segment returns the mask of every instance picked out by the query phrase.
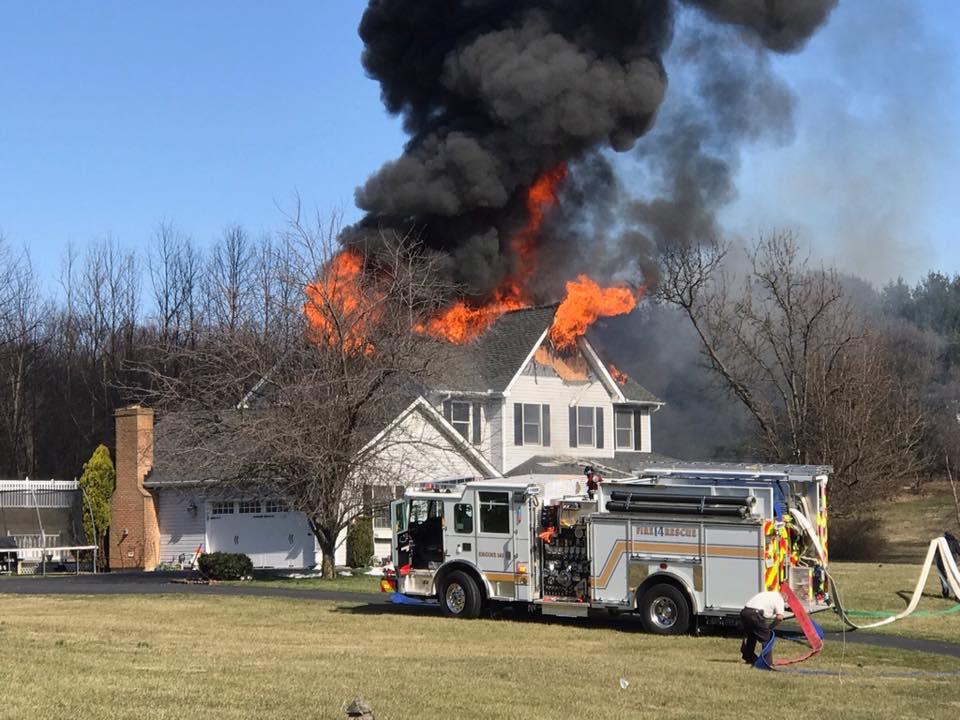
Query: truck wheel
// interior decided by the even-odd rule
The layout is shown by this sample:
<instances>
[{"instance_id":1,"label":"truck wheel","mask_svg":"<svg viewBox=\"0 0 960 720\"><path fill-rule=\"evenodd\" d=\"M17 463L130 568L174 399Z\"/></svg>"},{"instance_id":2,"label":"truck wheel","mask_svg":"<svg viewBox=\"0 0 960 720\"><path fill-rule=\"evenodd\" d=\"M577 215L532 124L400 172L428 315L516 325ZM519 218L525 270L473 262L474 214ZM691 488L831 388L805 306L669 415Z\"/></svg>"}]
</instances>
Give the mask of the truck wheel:
<instances>
[{"instance_id":1,"label":"truck wheel","mask_svg":"<svg viewBox=\"0 0 960 720\"><path fill-rule=\"evenodd\" d=\"M664 583L652 586L644 592L640 604L641 619L644 627L648 632L661 635L676 635L685 633L689 629L690 619L690 607L685 595L673 585Z\"/></svg>"},{"instance_id":2,"label":"truck wheel","mask_svg":"<svg viewBox=\"0 0 960 720\"><path fill-rule=\"evenodd\" d=\"M476 583L472 577L462 571L454 571L445 577L441 584L439 595L440 606L444 614L450 617L473 619L479 616L481 609L481 595Z\"/></svg>"}]
</instances>

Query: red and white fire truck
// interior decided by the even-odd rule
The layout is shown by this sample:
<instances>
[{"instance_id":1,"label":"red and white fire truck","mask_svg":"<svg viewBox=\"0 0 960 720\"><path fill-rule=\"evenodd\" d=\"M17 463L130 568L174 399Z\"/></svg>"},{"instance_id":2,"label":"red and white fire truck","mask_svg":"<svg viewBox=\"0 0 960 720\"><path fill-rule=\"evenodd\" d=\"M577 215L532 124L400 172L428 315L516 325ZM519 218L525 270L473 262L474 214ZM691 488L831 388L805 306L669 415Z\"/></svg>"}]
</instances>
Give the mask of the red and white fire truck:
<instances>
[{"instance_id":1,"label":"red and white fire truck","mask_svg":"<svg viewBox=\"0 0 960 720\"><path fill-rule=\"evenodd\" d=\"M499 479L450 479L418 483L391 505L394 574L384 578L381 589L416 598L436 598L445 615L476 618L485 607L500 603L520 604L555 616L586 616L594 611L638 612L646 629L657 634L679 634L699 623L734 621L750 595L788 583L810 612L826 609L830 604L826 581L827 547L827 483L831 468L824 466L677 464L646 467L629 479L600 482L595 491L581 478L540 476Z\"/></svg>"}]
</instances>

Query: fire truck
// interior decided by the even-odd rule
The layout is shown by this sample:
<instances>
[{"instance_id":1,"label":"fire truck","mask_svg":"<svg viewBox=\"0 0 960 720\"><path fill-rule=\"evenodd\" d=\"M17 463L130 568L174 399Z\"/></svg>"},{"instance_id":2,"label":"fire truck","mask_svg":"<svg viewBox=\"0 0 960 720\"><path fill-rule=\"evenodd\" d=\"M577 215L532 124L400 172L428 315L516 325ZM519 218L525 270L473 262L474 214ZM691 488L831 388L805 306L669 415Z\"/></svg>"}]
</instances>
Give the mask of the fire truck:
<instances>
[{"instance_id":1,"label":"fire truck","mask_svg":"<svg viewBox=\"0 0 960 720\"><path fill-rule=\"evenodd\" d=\"M497 479L456 478L419 483L407 489L403 498L391 503L393 572L380 584L383 590L419 599L435 598L446 616L474 619L486 608L497 604L521 605L545 615L583 617L595 613L637 613L648 632L667 635L683 633L705 624L733 623L749 598L761 590L776 590L787 582L811 613L831 606L826 583L827 548L827 488L830 466L679 464L644 467L631 478L602 481L594 468L586 467L588 482L576 477L533 476Z\"/></svg>"}]
</instances>

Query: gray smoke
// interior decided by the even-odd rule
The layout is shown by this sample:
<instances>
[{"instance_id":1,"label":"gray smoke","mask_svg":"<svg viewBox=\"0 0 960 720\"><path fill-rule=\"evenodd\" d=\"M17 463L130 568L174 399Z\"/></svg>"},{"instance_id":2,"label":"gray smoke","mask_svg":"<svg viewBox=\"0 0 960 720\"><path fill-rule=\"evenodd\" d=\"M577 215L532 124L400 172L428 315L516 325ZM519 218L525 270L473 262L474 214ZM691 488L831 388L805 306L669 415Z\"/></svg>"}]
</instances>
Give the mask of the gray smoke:
<instances>
[{"instance_id":1,"label":"gray smoke","mask_svg":"<svg viewBox=\"0 0 960 720\"><path fill-rule=\"evenodd\" d=\"M715 210L732 196L730 147L706 147L711 137L718 145L783 125L781 114L789 114L789 95L768 79L764 49L795 51L828 15L836 0L758 0L751 2L687 0L714 23L678 40L680 61L702 69L697 75L696 108L668 114L664 146L641 148L656 195L643 202L631 203L603 151L629 151L652 128L666 93L667 73L662 59L674 39L675 5L669 0L371 0L360 25L366 71L380 82L383 100L389 112L401 115L410 138L401 157L386 164L356 191L356 201L367 217L343 234L345 243L375 243L383 228L416 232L428 246L445 256L452 281L465 287L466 294L483 298L512 268L508 238L527 222L524 193L539 175L563 162L574 167L563 202L572 197L572 208L556 214L540 239L542 258L547 258L554 281L574 274L577 268L562 263L578 254L570 239L590 234L632 255L640 272L650 275L655 246L672 237L699 236L713 229ZM753 65L733 60L745 46ZM615 209L628 208L626 227Z\"/></svg>"}]
</instances>

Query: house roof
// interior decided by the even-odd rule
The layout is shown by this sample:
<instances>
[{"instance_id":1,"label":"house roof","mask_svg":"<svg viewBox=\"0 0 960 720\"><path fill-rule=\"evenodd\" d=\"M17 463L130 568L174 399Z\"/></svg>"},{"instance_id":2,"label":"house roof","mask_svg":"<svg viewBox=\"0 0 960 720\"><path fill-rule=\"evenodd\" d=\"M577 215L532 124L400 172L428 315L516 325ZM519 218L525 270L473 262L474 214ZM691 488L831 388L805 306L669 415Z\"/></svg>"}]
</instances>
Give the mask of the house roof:
<instances>
[{"instance_id":1,"label":"house roof","mask_svg":"<svg viewBox=\"0 0 960 720\"><path fill-rule=\"evenodd\" d=\"M558 306L553 304L510 311L503 314L479 337L472 342L450 347L449 360L439 380L437 390L453 392L484 392L501 393L505 391L527 360L551 325ZM617 386L628 402L655 403L662 402L631 378L625 384Z\"/></svg>"},{"instance_id":2,"label":"house roof","mask_svg":"<svg viewBox=\"0 0 960 720\"><path fill-rule=\"evenodd\" d=\"M480 336L472 342L449 346L448 362L438 382L437 390L453 392L503 392L520 369L552 322L557 305L548 305L505 312Z\"/></svg>"},{"instance_id":3,"label":"house roof","mask_svg":"<svg viewBox=\"0 0 960 720\"><path fill-rule=\"evenodd\" d=\"M507 477L513 477L525 475L582 475L585 466L591 465L604 477L617 478L634 476L638 470L651 465L673 463L677 462L669 457L654 453L632 452L616 452L614 458L597 458L566 456L534 456L506 473Z\"/></svg>"},{"instance_id":4,"label":"house roof","mask_svg":"<svg viewBox=\"0 0 960 720\"><path fill-rule=\"evenodd\" d=\"M229 432L211 434L194 444L181 442L186 434L191 435L190 413L172 413L165 416L154 426L153 467L144 480L144 486L150 488L205 485L220 482L218 457L232 455L236 441ZM368 445L377 441L403 422L412 413L417 411L449 441L450 446L482 474L489 476L499 476L497 470L474 446L467 442L449 422L421 396L416 396L406 408L396 414L390 422L376 430L368 428ZM230 411L222 415L225 430L240 413ZM249 411L245 412L268 412L269 410Z\"/></svg>"}]
</instances>

